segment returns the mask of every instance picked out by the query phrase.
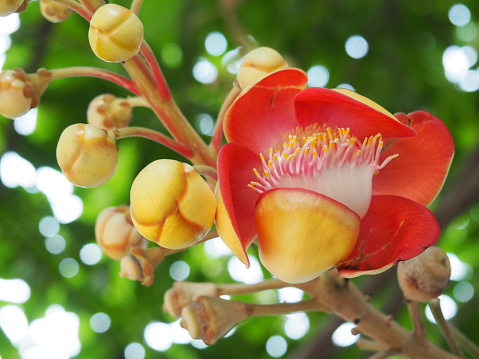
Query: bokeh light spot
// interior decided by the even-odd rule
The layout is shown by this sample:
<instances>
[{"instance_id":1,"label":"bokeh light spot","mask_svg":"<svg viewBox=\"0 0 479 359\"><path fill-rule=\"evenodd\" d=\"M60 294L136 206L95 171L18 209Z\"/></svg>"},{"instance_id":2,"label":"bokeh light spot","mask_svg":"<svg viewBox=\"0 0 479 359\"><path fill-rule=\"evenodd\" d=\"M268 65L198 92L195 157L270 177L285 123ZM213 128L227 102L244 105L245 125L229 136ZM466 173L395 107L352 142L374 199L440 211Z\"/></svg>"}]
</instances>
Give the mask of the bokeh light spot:
<instances>
[{"instance_id":1,"label":"bokeh light spot","mask_svg":"<svg viewBox=\"0 0 479 359\"><path fill-rule=\"evenodd\" d=\"M39 223L39 232L45 237L52 237L58 234L58 233L60 229L60 225L57 219L51 216L46 216L41 219Z\"/></svg>"},{"instance_id":2,"label":"bokeh light spot","mask_svg":"<svg viewBox=\"0 0 479 359\"><path fill-rule=\"evenodd\" d=\"M92 330L98 333L103 333L107 331L110 328L111 324L111 320L109 316L105 313L99 312L100 313L95 313L90 319L89 323Z\"/></svg>"},{"instance_id":3,"label":"bokeh light spot","mask_svg":"<svg viewBox=\"0 0 479 359\"><path fill-rule=\"evenodd\" d=\"M193 75L196 80L201 83L206 84L210 84L216 81L218 76L218 71L215 65L206 59L202 58L197 61L193 68Z\"/></svg>"},{"instance_id":4,"label":"bokeh light spot","mask_svg":"<svg viewBox=\"0 0 479 359\"><path fill-rule=\"evenodd\" d=\"M46 238L45 242L45 246L48 252L52 253L53 254L59 254L63 252L65 250L66 246L66 242L64 238L60 235L54 235L56 236Z\"/></svg>"},{"instance_id":5,"label":"bokeh light spot","mask_svg":"<svg viewBox=\"0 0 479 359\"><path fill-rule=\"evenodd\" d=\"M353 35L346 40L345 47L346 51L349 56L355 59L359 59L364 57L368 53L369 47L368 43L365 38L359 35Z\"/></svg>"},{"instance_id":6,"label":"bokeh light spot","mask_svg":"<svg viewBox=\"0 0 479 359\"><path fill-rule=\"evenodd\" d=\"M259 261L255 257L250 255L249 257L250 261L250 267L248 268L236 257L231 257L228 263L228 271L230 275L235 281L242 282L248 284L256 283L262 281L264 278Z\"/></svg>"},{"instance_id":7,"label":"bokeh light spot","mask_svg":"<svg viewBox=\"0 0 479 359\"><path fill-rule=\"evenodd\" d=\"M190 268L188 264L185 262L180 260L171 264L169 271L170 273L171 278L176 281L182 281L188 278L188 277L190 273Z\"/></svg>"},{"instance_id":8,"label":"bokeh light spot","mask_svg":"<svg viewBox=\"0 0 479 359\"><path fill-rule=\"evenodd\" d=\"M315 65L310 68L307 72L308 78L308 85L312 87L325 87L329 80L329 73L328 69L324 66L320 65Z\"/></svg>"},{"instance_id":9,"label":"bokeh light spot","mask_svg":"<svg viewBox=\"0 0 479 359\"><path fill-rule=\"evenodd\" d=\"M464 26L468 24L470 22L471 18L471 13L469 9L466 5L460 3L453 5L449 10L448 15L450 22L456 26Z\"/></svg>"},{"instance_id":10,"label":"bokeh light spot","mask_svg":"<svg viewBox=\"0 0 479 359\"><path fill-rule=\"evenodd\" d=\"M144 359L146 354L145 348L140 343L134 342L127 345L124 352L125 358L126 359Z\"/></svg>"},{"instance_id":11,"label":"bokeh light spot","mask_svg":"<svg viewBox=\"0 0 479 359\"><path fill-rule=\"evenodd\" d=\"M79 254L80 256L81 261L85 264L90 265L95 265L101 260L103 252L101 248L98 244L94 243L88 243L82 247Z\"/></svg>"},{"instance_id":12,"label":"bokeh light spot","mask_svg":"<svg viewBox=\"0 0 479 359\"><path fill-rule=\"evenodd\" d=\"M286 341L283 337L276 335L269 338L266 343L266 350L267 352L271 357L278 358L282 356L286 353L288 346Z\"/></svg>"},{"instance_id":13,"label":"bokeh light spot","mask_svg":"<svg viewBox=\"0 0 479 359\"><path fill-rule=\"evenodd\" d=\"M77 261L75 259L71 258L65 258L60 262L59 267L59 271L62 276L68 278L72 278L78 274L79 269L79 265Z\"/></svg>"},{"instance_id":14,"label":"bokeh light spot","mask_svg":"<svg viewBox=\"0 0 479 359\"><path fill-rule=\"evenodd\" d=\"M161 58L165 64L171 68L175 68L179 66L182 62L183 54L181 49L178 44L172 42L168 43L167 43L162 46L160 54Z\"/></svg>"},{"instance_id":15,"label":"bokeh light spot","mask_svg":"<svg viewBox=\"0 0 479 359\"><path fill-rule=\"evenodd\" d=\"M359 339L359 335L352 335L351 330L355 327L357 326L352 323L343 323L336 329L332 336L332 340L335 345L340 347L344 347L349 346L353 344Z\"/></svg>"},{"instance_id":16,"label":"bokeh light spot","mask_svg":"<svg viewBox=\"0 0 479 359\"><path fill-rule=\"evenodd\" d=\"M196 121L197 127L201 133L205 135L211 136L213 135L214 127L214 121L213 119L210 115L203 113L201 114L200 114L196 117Z\"/></svg>"},{"instance_id":17,"label":"bokeh light spot","mask_svg":"<svg viewBox=\"0 0 479 359\"><path fill-rule=\"evenodd\" d=\"M29 286L24 280L20 279L4 279L0 278L0 301L2 301L19 304L24 303L30 298L31 291Z\"/></svg>"},{"instance_id":18,"label":"bokeh light spot","mask_svg":"<svg viewBox=\"0 0 479 359\"><path fill-rule=\"evenodd\" d=\"M227 47L227 41L225 37L222 33L218 32L215 31L208 34L205 40L205 47L208 54L215 56L219 56L221 55L226 51Z\"/></svg>"},{"instance_id":19,"label":"bokeh light spot","mask_svg":"<svg viewBox=\"0 0 479 359\"><path fill-rule=\"evenodd\" d=\"M458 282L454 287L453 291L454 297L457 301L462 302L467 302L473 298L475 292L474 287L471 283L467 282Z\"/></svg>"}]
</instances>

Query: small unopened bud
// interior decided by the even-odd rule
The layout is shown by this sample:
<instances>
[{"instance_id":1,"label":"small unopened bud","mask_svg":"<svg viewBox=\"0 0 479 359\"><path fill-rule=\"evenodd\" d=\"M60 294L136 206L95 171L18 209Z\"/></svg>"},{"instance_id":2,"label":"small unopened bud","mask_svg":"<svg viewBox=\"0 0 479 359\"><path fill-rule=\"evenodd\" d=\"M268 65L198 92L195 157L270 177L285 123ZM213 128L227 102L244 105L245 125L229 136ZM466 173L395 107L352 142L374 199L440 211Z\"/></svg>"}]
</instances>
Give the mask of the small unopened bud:
<instances>
[{"instance_id":1,"label":"small unopened bud","mask_svg":"<svg viewBox=\"0 0 479 359\"><path fill-rule=\"evenodd\" d=\"M130 196L132 221L139 232L146 238L166 248L173 249L181 249L189 247L199 242L208 232L212 226L216 210L216 203L214 195L209 186L191 165L168 159L161 159L151 163L140 172L132 184Z\"/></svg>"},{"instance_id":2,"label":"small unopened bud","mask_svg":"<svg viewBox=\"0 0 479 359\"><path fill-rule=\"evenodd\" d=\"M90 103L88 108L87 115L88 123L94 126L108 131L113 129L127 127L132 119L132 106L126 99L118 98L110 94L104 94L94 98Z\"/></svg>"},{"instance_id":3,"label":"small unopened bud","mask_svg":"<svg viewBox=\"0 0 479 359\"><path fill-rule=\"evenodd\" d=\"M118 159L117 148L115 144L115 140L105 131L88 124L75 124L66 128L61 135L58 142L56 154L58 163L67 179L74 184L81 187L97 187L104 183L113 176L116 170Z\"/></svg>"},{"instance_id":4,"label":"small unopened bud","mask_svg":"<svg viewBox=\"0 0 479 359\"><path fill-rule=\"evenodd\" d=\"M253 50L244 57L237 74L237 82L240 88L243 89L262 78L268 74L288 67L288 65L281 55L276 51L267 47L261 47Z\"/></svg>"},{"instance_id":5,"label":"small unopened bud","mask_svg":"<svg viewBox=\"0 0 479 359\"><path fill-rule=\"evenodd\" d=\"M120 266L121 266L120 277L129 278L127 279L140 281L145 286L151 286L154 281L154 270L167 254L167 252L164 248L158 247L144 249L136 247L131 249L130 253L121 259Z\"/></svg>"},{"instance_id":6,"label":"small unopened bud","mask_svg":"<svg viewBox=\"0 0 479 359\"><path fill-rule=\"evenodd\" d=\"M188 330L192 338L203 340L205 344L211 345L228 333L233 328L238 324L248 318L250 311L248 304L238 301L225 300L218 297L214 297L200 296L194 301L190 303L182 309L181 316L182 319L180 323L182 327Z\"/></svg>"},{"instance_id":7,"label":"small unopened bud","mask_svg":"<svg viewBox=\"0 0 479 359\"><path fill-rule=\"evenodd\" d=\"M423 302L437 297L442 294L449 284L451 272L450 262L445 252L437 247L430 247L417 257L398 263L398 281L405 298L412 301Z\"/></svg>"},{"instance_id":8,"label":"small unopened bud","mask_svg":"<svg viewBox=\"0 0 479 359\"><path fill-rule=\"evenodd\" d=\"M143 41L144 29L142 23L135 13L128 9L122 6L114 4L107 4L100 7L95 13L90 21L89 38L89 42L92 49L96 56L105 61L117 63L125 61L137 54Z\"/></svg>"},{"instance_id":9,"label":"small unopened bud","mask_svg":"<svg viewBox=\"0 0 479 359\"><path fill-rule=\"evenodd\" d=\"M40 9L42 14L44 18L53 23L57 23L61 22L65 20L69 17L72 12L70 8L55 1L51 0L41 0L40 5Z\"/></svg>"},{"instance_id":10,"label":"small unopened bud","mask_svg":"<svg viewBox=\"0 0 479 359\"><path fill-rule=\"evenodd\" d=\"M27 113L30 109L38 106L41 96L49 84L51 76L47 70L41 69L35 74L27 74L23 69L15 69L13 70L5 70L0 73L0 114L11 119L21 116Z\"/></svg>"},{"instance_id":11,"label":"small unopened bud","mask_svg":"<svg viewBox=\"0 0 479 359\"><path fill-rule=\"evenodd\" d=\"M1 1L0 2L0 17L6 16L14 12L21 12L25 9L28 4L29 0L3 0Z\"/></svg>"},{"instance_id":12,"label":"small unopened bud","mask_svg":"<svg viewBox=\"0 0 479 359\"><path fill-rule=\"evenodd\" d=\"M212 283L177 282L175 282L172 288L167 291L164 296L164 301L163 310L174 317L180 317L182 309L193 300L200 296L216 296L217 294L216 286Z\"/></svg>"},{"instance_id":13,"label":"small unopened bud","mask_svg":"<svg viewBox=\"0 0 479 359\"><path fill-rule=\"evenodd\" d=\"M113 259L118 260L127 255L132 247L146 248L147 242L138 232L133 225L131 219L129 206L123 205L116 207L109 207L104 209L97 218L95 226L95 234L96 240L106 255Z\"/></svg>"}]
</instances>

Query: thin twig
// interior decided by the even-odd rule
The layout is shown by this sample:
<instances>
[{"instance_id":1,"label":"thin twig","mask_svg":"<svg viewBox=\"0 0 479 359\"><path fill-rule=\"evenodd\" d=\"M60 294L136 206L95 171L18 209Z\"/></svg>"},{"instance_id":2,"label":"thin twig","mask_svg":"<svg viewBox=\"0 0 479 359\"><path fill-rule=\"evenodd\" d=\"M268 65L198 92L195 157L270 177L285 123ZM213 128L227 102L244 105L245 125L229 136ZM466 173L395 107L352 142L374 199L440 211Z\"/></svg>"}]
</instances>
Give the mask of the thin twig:
<instances>
[{"instance_id":1,"label":"thin twig","mask_svg":"<svg viewBox=\"0 0 479 359\"><path fill-rule=\"evenodd\" d=\"M479 359L479 347L466 336L456 327L451 323L447 321L447 324L453 335L461 346L472 356L476 359Z\"/></svg>"},{"instance_id":2,"label":"thin twig","mask_svg":"<svg viewBox=\"0 0 479 359\"><path fill-rule=\"evenodd\" d=\"M413 332L415 336L418 341L426 341L426 336L424 326L423 318L421 310L420 303L415 301L408 301L407 305L409 312L413 325Z\"/></svg>"},{"instance_id":3,"label":"thin twig","mask_svg":"<svg viewBox=\"0 0 479 359\"><path fill-rule=\"evenodd\" d=\"M440 304L440 300L436 298L431 300L428 302L431 309L433 315L439 328L440 328L441 332L449 347L455 354L461 358L464 357L454 337L451 332L450 328L447 323L443 315Z\"/></svg>"}]
</instances>

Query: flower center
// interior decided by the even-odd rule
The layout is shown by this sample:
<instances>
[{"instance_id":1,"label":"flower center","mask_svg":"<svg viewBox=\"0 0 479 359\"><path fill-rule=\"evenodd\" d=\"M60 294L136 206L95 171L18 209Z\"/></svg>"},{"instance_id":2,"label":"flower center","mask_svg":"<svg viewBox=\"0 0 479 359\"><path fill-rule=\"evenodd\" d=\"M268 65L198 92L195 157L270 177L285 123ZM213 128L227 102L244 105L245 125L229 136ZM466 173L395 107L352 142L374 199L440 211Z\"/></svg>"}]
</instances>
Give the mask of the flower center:
<instances>
[{"instance_id":1,"label":"flower center","mask_svg":"<svg viewBox=\"0 0 479 359\"><path fill-rule=\"evenodd\" d=\"M299 127L287 136L287 140L282 144L269 149L267 158L260 153L263 168L261 173L255 168L256 181L250 181L249 187L260 193L276 188L300 188L310 190L325 195L342 203L355 212L362 218L366 213L370 204L372 193L372 177L398 155L389 156L380 164L380 156L384 144L380 134L366 138L361 142L351 135L349 128L332 129L328 127L320 129L315 125L304 129Z\"/></svg>"}]
</instances>

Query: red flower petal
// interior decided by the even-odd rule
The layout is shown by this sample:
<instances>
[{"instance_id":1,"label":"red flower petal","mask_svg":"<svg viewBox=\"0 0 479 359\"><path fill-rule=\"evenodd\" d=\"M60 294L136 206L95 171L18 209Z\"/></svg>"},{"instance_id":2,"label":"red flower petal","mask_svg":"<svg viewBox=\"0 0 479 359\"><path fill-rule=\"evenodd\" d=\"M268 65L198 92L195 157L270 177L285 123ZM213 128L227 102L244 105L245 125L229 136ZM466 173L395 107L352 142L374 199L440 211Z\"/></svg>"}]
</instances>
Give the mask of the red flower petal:
<instances>
[{"instance_id":1,"label":"red flower petal","mask_svg":"<svg viewBox=\"0 0 479 359\"><path fill-rule=\"evenodd\" d=\"M411 137L415 134L414 130L405 125L384 113L364 103L342 93L330 89L315 87L310 87L299 94L295 99L295 108L299 124L304 127L317 123L321 125L326 124L332 128L337 127L350 128L352 134L361 141L366 137L372 136L380 133L384 139L391 138Z\"/></svg>"},{"instance_id":2,"label":"red flower petal","mask_svg":"<svg viewBox=\"0 0 479 359\"><path fill-rule=\"evenodd\" d=\"M340 274L346 277L354 277L364 274L376 274L389 268L400 260L408 260L420 254L428 247L433 245L439 237L440 231L439 226L434 216L426 207L405 198L386 195L388 196L373 196L370 208L366 215L362 220L358 241L353 251L347 259L337 266Z\"/></svg>"},{"instance_id":3,"label":"red flower petal","mask_svg":"<svg viewBox=\"0 0 479 359\"><path fill-rule=\"evenodd\" d=\"M235 143L228 143L221 148L218 157L218 173L219 185L223 202L232 225L239 239L244 250L253 242L257 235L255 224L255 204L260 194L246 186L256 177L253 172L253 168L262 168L261 162L258 155Z\"/></svg>"},{"instance_id":4,"label":"red flower petal","mask_svg":"<svg viewBox=\"0 0 479 359\"><path fill-rule=\"evenodd\" d=\"M424 111L417 111L408 115L402 114L396 115L399 120L417 131L417 135L413 138L400 139L387 144L381 156L383 159L398 152L398 157L389 163L378 175L373 178L373 194L387 194L403 196L426 206L432 202L441 189L449 169L454 152L454 143L449 131L442 121Z\"/></svg>"},{"instance_id":5,"label":"red flower petal","mask_svg":"<svg viewBox=\"0 0 479 359\"><path fill-rule=\"evenodd\" d=\"M224 128L225 135L228 142L235 142L247 148L256 153L265 153L272 147L283 140L284 134L297 127L293 103L294 97L307 86L307 75L301 70L293 68L273 72L248 89L235 101L226 114Z\"/></svg>"}]
</instances>

